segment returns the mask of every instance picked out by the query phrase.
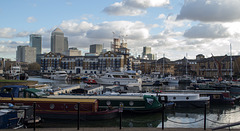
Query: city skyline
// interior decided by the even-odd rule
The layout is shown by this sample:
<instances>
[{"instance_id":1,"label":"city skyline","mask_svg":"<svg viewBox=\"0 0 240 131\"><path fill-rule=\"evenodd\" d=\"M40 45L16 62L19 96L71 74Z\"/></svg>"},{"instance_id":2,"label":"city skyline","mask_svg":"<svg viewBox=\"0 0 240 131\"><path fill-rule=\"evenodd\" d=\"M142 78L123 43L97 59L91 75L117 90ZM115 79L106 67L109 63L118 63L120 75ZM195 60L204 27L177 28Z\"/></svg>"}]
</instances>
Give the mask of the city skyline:
<instances>
[{"instance_id":1,"label":"city skyline","mask_svg":"<svg viewBox=\"0 0 240 131\"><path fill-rule=\"evenodd\" d=\"M95 44L104 44L104 48L110 49L110 45L114 37L124 38L127 42L131 55L137 56L142 54L144 46L150 46L153 54L157 54L160 59L164 53L166 57L172 60L182 59L187 54L187 58L194 59L196 55L201 54L211 58L211 53L217 56L222 55L229 54L230 50L230 42L232 45L232 55L239 55L240 49L239 43L240 29L240 8L239 10L240 1L236 0L232 0L228 1L224 0L163 0L127 0L101 1L94 0L88 1L66 0L37 0L33 1L23 0L17 1L0 1L0 57L16 60L16 54L17 46L29 45L29 34L38 34L42 35L42 53L51 51L51 32L58 27L64 32L64 36L68 37L68 42L69 48L76 47L81 50L83 54L89 52L90 45Z\"/></svg>"}]
</instances>

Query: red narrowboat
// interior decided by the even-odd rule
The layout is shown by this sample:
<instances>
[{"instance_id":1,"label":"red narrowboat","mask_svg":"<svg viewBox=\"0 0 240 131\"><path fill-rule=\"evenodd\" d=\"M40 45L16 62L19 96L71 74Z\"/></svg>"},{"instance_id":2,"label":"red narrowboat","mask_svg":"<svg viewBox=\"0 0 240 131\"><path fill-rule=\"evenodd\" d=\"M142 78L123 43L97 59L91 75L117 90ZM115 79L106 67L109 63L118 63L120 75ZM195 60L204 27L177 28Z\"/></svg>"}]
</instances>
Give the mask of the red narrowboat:
<instances>
[{"instance_id":1,"label":"red narrowboat","mask_svg":"<svg viewBox=\"0 0 240 131\"><path fill-rule=\"evenodd\" d=\"M116 117L118 113L118 109L110 110L107 109L101 110L98 107L98 100L96 99L61 99L41 98L13 98L1 97L0 99L0 103L11 103L15 105L33 105L33 103L36 103L36 114L41 117L43 118L64 119L77 119L78 117L78 103L80 103L80 119L83 120L97 120L110 119Z\"/></svg>"}]
</instances>

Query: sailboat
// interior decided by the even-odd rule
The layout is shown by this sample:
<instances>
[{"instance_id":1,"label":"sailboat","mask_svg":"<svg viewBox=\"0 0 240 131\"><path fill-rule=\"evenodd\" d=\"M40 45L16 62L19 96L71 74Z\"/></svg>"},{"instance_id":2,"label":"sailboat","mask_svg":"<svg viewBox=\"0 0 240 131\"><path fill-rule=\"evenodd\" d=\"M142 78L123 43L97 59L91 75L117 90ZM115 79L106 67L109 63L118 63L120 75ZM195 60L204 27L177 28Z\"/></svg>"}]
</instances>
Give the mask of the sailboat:
<instances>
[{"instance_id":1,"label":"sailboat","mask_svg":"<svg viewBox=\"0 0 240 131\"><path fill-rule=\"evenodd\" d=\"M188 75L188 67L187 69L188 64L187 53L185 58L186 60L186 74L182 76L179 80L179 84L189 84L193 82L194 82L192 78Z\"/></svg>"}]
</instances>

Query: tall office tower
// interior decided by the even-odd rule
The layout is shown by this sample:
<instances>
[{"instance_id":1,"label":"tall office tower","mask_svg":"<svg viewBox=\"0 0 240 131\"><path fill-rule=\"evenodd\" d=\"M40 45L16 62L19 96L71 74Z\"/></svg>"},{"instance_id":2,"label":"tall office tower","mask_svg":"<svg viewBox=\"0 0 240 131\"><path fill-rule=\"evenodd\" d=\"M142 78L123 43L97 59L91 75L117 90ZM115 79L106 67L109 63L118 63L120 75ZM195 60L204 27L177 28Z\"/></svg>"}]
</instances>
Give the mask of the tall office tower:
<instances>
[{"instance_id":1,"label":"tall office tower","mask_svg":"<svg viewBox=\"0 0 240 131\"><path fill-rule=\"evenodd\" d=\"M100 44L92 44L94 45L90 45L90 53L95 53L100 54L102 51L102 45Z\"/></svg>"},{"instance_id":2,"label":"tall office tower","mask_svg":"<svg viewBox=\"0 0 240 131\"><path fill-rule=\"evenodd\" d=\"M68 51L68 37L64 37L64 51Z\"/></svg>"},{"instance_id":3,"label":"tall office tower","mask_svg":"<svg viewBox=\"0 0 240 131\"><path fill-rule=\"evenodd\" d=\"M19 62L25 62L32 63L36 62L36 49L35 47L25 46L18 46L17 48L16 57L16 61Z\"/></svg>"},{"instance_id":4,"label":"tall office tower","mask_svg":"<svg viewBox=\"0 0 240 131\"><path fill-rule=\"evenodd\" d=\"M36 53L37 55L42 53L42 36L39 34L31 34L30 37L30 45L31 47L35 47L36 49Z\"/></svg>"},{"instance_id":5,"label":"tall office tower","mask_svg":"<svg viewBox=\"0 0 240 131\"><path fill-rule=\"evenodd\" d=\"M51 52L56 53L63 53L65 49L63 48L65 47L64 44L64 34L62 30L58 28L57 28L52 32L51 37Z\"/></svg>"},{"instance_id":6,"label":"tall office tower","mask_svg":"<svg viewBox=\"0 0 240 131\"><path fill-rule=\"evenodd\" d=\"M147 46L143 47L142 59L143 58L146 56L148 55L146 54L151 54L151 47L145 47Z\"/></svg>"}]
</instances>

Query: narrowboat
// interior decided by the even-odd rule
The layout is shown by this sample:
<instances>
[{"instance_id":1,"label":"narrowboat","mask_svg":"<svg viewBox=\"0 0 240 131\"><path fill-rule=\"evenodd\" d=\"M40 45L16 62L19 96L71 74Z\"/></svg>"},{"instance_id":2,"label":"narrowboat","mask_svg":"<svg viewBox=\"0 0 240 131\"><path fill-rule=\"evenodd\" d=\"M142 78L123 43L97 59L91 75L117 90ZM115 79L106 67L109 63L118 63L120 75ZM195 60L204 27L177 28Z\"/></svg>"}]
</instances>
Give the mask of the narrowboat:
<instances>
[{"instance_id":1,"label":"narrowboat","mask_svg":"<svg viewBox=\"0 0 240 131\"><path fill-rule=\"evenodd\" d=\"M109 109L100 110L98 107L98 100L96 99L65 99L67 98L61 99L41 98L17 98L1 97L0 99L0 103L11 103L14 105L28 105L32 106L35 102L36 104L36 114L43 118L62 119L77 119L78 115L78 110L80 110L80 119L83 120L97 120L110 119L116 117L118 112L118 109L108 110ZM78 109L78 103L80 103L80 109Z\"/></svg>"},{"instance_id":2,"label":"narrowboat","mask_svg":"<svg viewBox=\"0 0 240 131\"><path fill-rule=\"evenodd\" d=\"M209 97L202 97L198 94L190 93L166 93L160 92L162 93L112 93L106 94L111 96L112 95L125 97L130 96L144 96L146 95L153 96L157 97L159 102L162 103L166 103L171 102L175 103L175 107L186 108L184 107L192 108L196 108L200 107L201 108L205 106L205 104L209 105Z\"/></svg>"},{"instance_id":3,"label":"narrowboat","mask_svg":"<svg viewBox=\"0 0 240 131\"><path fill-rule=\"evenodd\" d=\"M106 109L115 109L119 108L120 104L123 104L123 110L124 112L143 113L157 112L162 110L163 109L163 105L157 100L157 97L149 95L139 96L107 96L101 95L91 96L73 95L60 95L58 96L49 96L46 98L65 99L98 99L99 101L99 108Z\"/></svg>"}]
</instances>

